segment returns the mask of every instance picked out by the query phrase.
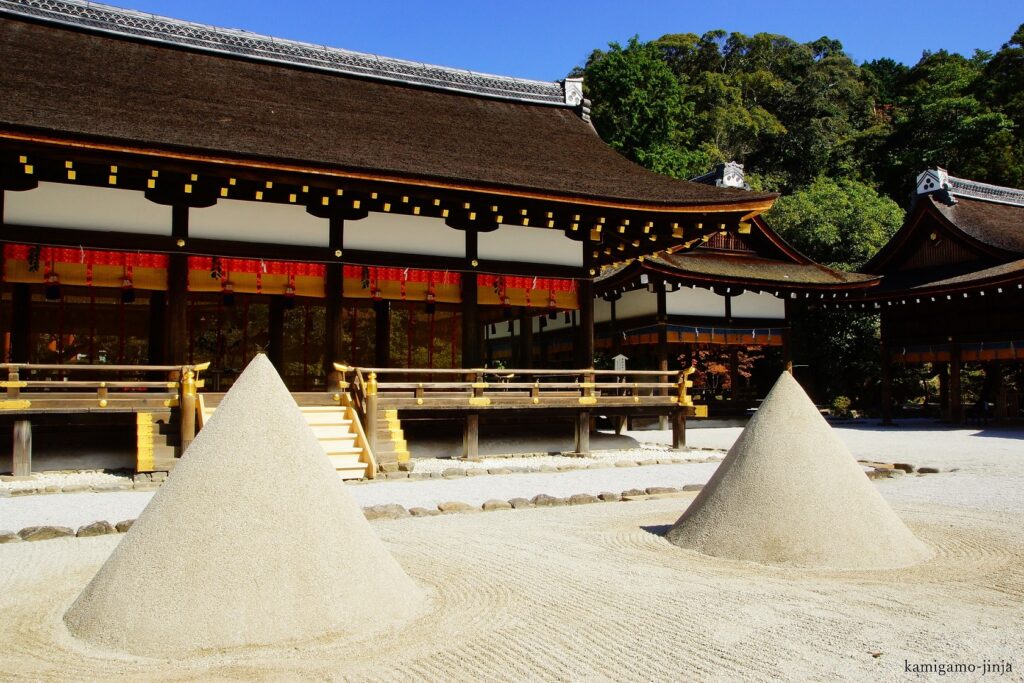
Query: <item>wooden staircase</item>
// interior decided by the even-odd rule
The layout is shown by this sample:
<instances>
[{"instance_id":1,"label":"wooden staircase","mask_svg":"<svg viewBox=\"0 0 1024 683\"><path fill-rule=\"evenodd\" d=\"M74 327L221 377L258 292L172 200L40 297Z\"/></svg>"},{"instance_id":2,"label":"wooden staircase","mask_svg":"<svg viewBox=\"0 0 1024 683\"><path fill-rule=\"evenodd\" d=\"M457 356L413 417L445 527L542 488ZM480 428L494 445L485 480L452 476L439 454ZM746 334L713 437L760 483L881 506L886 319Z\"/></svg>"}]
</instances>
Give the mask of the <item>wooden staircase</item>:
<instances>
[{"instance_id":1,"label":"wooden staircase","mask_svg":"<svg viewBox=\"0 0 1024 683\"><path fill-rule=\"evenodd\" d=\"M386 471L397 471L401 464L409 462L410 454L396 409L379 409L377 421L377 435L375 455L380 467Z\"/></svg>"},{"instance_id":2,"label":"wooden staircase","mask_svg":"<svg viewBox=\"0 0 1024 683\"><path fill-rule=\"evenodd\" d=\"M315 434L328 457L332 462L341 479L365 479L367 463L362 461L363 450L356 445L357 434L353 428L352 420L347 418L342 408L327 406L307 406L299 408Z\"/></svg>"},{"instance_id":3,"label":"wooden staircase","mask_svg":"<svg viewBox=\"0 0 1024 683\"><path fill-rule=\"evenodd\" d=\"M351 409L344 406L332 405L300 405L299 409L342 479L373 479L376 474L376 464L365 448L360 425L356 424ZM201 427L214 413L216 406L207 401L200 395L199 407L200 415L197 426Z\"/></svg>"}]
</instances>

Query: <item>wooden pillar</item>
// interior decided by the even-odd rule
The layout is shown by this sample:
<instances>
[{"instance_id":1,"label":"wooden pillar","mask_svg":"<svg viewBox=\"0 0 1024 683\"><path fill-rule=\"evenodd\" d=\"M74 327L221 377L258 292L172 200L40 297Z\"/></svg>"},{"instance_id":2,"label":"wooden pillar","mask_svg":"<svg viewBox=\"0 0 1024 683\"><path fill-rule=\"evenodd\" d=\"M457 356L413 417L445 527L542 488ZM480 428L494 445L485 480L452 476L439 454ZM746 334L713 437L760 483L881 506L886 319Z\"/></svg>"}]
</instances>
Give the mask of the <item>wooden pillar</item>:
<instances>
[{"instance_id":1,"label":"wooden pillar","mask_svg":"<svg viewBox=\"0 0 1024 683\"><path fill-rule=\"evenodd\" d=\"M594 326L594 305L593 280L589 278L578 280L577 285L579 312L579 325L577 329L577 355L576 360L578 368L593 368L595 343Z\"/></svg>"},{"instance_id":2,"label":"wooden pillar","mask_svg":"<svg viewBox=\"0 0 1024 683\"><path fill-rule=\"evenodd\" d=\"M469 460L479 459L479 414L475 413L471 413L466 415L464 430L463 449L463 458Z\"/></svg>"},{"instance_id":3,"label":"wooden pillar","mask_svg":"<svg viewBox=\"0 0 1024 683\"><path fill-rule=\"evenodd\" d=\"M389 300L382 300L374 302L375 320L375 367L385 368L390 367L391 360L390 355L391 329L391 305Z\"/></svg>"},{"instance_id":4,"label":"wooden pillar","mask_svg":"<svg viewBox=\"0 0 1024 683\"><path fill-rule=\"evenodd\" d=\"M520 316L520 368L528 369L533 367L533 317L530 312L529 308L524 308Z\"/></svg>"},{"instance_id":5,"label":"wooden pillar","mask_svg":"<svg viewBox=\"0 0 1024 683\"><path fill-rule=\"evenodd\" d=\"M889 425L893 424L893 406L891 386L892 380L892 370L891 355L886 344L884 342L881 346L881 407L882 425Z\"/></svg>"},{"instance_id":6,"label":"wooden pillar","mask_svg":"<svg viewBox=\"0 0 1024 683\"><path fill-rule=\"evenodd\" d=\"M938 374L939 386L939 395L938 399L940 414L940 420L949 421L949 378L948 363L944 362L936 362L933 367Z\"/></svg>"},{"instance_id":7,"label":"wooden pillar","mask_svg":"<svg viewBox=\"0 0 1024 683\"><path fill-rule=\"evenodd\" d=\"M344 347L343 313L344 303L343 295L344 265L341 261L325 264L325 319L324 370L325 375L330 381L335 375L332 363L346 361L352 363L352 359L345 358ZM329 250L336 258L340 258L343 240L344 220L341 216L332 216L329 220Z\"/></svg>"},{"instance_id":8,"label":"wooden pillar","mask_svg":"<svg viewBox=\"0 0 1024 683\"><path fill-rule=\"evenodd\" d=\"M270 297L268 317L268 343L267 356L278 372L283 377L285 373L284 362L284 327L285 305L284 296L277 295Z\"/></svg>"},{"instance_id":9,"label":"wooden pillar","mask_svg":"<svg viewBox=\"0 0 1024 683\"><path fill-rule=\"evenodd\" d=\"M590 411L580 411L577 415L575 423L575 447L574 454L581 456L586 456L590 455Z\"/></svg>"},{"instance_id":10,"label":"wooden pillar","mask_svg":"<svg viewBox=\"0 0 1024 683\"><path fill-rule=\"evenodd\" d=\"M164 355L165 362L176 365L184 364L188 361L189 335L187 320L188 306L188 256L183 253L171 253L168 258ZM172 237L187 245L189 217L189 207L176 205L172 207ZM210 359L198 358L196 362L203 362Z\"/></svg>"},{"instance_id":11,"label":"wooden pillar","mask_svg":"<svg viewBox=\"0 0 1024 683\"><path fill-rule=\"evenodd\" d=\"M31 303L31 289L29 284L23 283L15 283L12 287L11 352L10 362L25 363L30 362Z\"/></svg>"},{"instance_id":12,"label":"wooden pillar","mask_svg":"<svg viewBox=\"0 0 1024 683\"><path fill-rule=\"evenodd\" d=\"M951 341L950 346L949 417L950 422L954 424L961 424L964 418L962 402L961 375L961 351L959 341Z\"/></svg>"},{"instance_id":13,"label":"wooden pillar","mask_svg":"<svg viewBox=\"0 0 1024 683\"><path fill-rule=\"evenodd\" d=\"M549 335L545 331L545 327L540 327L536 336L538 337L537 342L539 349L539 355L540 365L543 369L549 367L548 352L548 339ZM546 312L541 320L546 322Z\"/></svg>"},{"instance_id":14,"label":"wooden pillar","mask_svg":"<svg viewBox=\"0 0 1024 683\"><path fill-rule=\"evenodd\" d=\"M682 409L676 409L672 415L672 449L682 449L686 448L686 415Z\"/></svg>"},{"instance_id":15,"label":"wooden pillar","mask_svg":"<svg viewBox=\"0 0 1024 683\"><path fill-rule=\"evenodd\" d=\"M462 273L462 367L467 368L480 367L480 329L478 297L478 281L476 272ZM476 261L478 252L478 234L474 231L466 230L466 257L471 263Z\"/></svg>"},{"instance_id":16,"label":"wooden pillar","mask_svg":"<svg viewBox=\"0 0 1024 683\"><path fill-rule=\"evenodd\" d=\"M618 325L617 314L617 299L613 298L610 302L610 327L612 334L612 355L615 356L621 354L622 338Z\"/></svg>"},{"instance_id":17,"label":"wooden pillar","mask_svg":"<svg viewBox=\"0 0 1024 683\"><path fill-rule=\"evenodd\" d=\"M782 349L784 368L786 372L793 373L793 364L791 334L791 309L790 298L785 298L785 326L782 331Z\"/></svg>"},{"instance_id":18,"label":"wooden pillar","mask_svg":"<svg viewBox=\"0 0 1024 683\"><path fill-rule=\"evenodd\" d=\"M13 453L12 474L16 477L27 477L31 475L32 467L32 429L30 420L15 420L13 430Z\"/></svg>"},{"instance_id":19,"label":"wooden pillar","mask_svg":"<svg viewBox=\"0 0 1024 683\"><path fill-rule=\"evenodd\" d=\"M667 306L666 293L663 283L658 283L658 289L656 293L657 301L657 359L658 369L667 373L669 365L668 352L667 321ZM668 415L658 415L659 430L664 430L668 428ZM661 396L668 396L668 388L659 388L656 393ZM658 376L658 383L668 383L668 374Z\"/></svg>"},{"instance_id":20,"label":"wooden pillar","mask_svg":"<svg viewBox=\"0 0 1024 683\"><path fill-rule=\"evenodd\" d=\"M166 328L167 316L165 291L151 291L149 297L148 354L148 363L155 365L166 364L165 358L166 346Z\"/></svg>"}]
</instances>

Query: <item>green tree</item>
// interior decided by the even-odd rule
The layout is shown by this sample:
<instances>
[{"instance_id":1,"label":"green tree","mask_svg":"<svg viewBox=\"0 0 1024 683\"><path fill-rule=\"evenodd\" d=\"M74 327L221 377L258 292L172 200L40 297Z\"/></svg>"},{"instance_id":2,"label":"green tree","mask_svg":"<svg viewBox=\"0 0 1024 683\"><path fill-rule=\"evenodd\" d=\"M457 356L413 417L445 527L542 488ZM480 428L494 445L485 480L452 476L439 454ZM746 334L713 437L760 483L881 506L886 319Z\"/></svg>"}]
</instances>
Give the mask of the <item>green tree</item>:
<instances>
[{"instance_id":1,"label":"green tree","mask_svg":"<svg viewBox=\"0 0 1024 683\"><path fill-rule=\"evenodd\" d=\"M677 123L692 115L692 103L685 102L681 85L661 58L659 50L633 37L625 47L613 42L607 51L594 51L584 69L586 94L594 102L591 114L595 128L607 143L627 156L638 161L658 159L664 168L671 170L677 161L670 161L666 146L684 150L689 142Z\"/></svg>"},{"instance_id":2,"label":"green tree","mask_svg":"<svg viewBox=\"0 0 1024 683\"><path fill-rule=\"evenodd\" d=\"M895 233L903 222L904 212L894 201L877 193L873 188L859 181L819 176L807 187L781 197L765 216L768 223L786 239L812 259L839 269L855 270L877 252Z\"/></svg>"},{"instance_id":3,"label":"green tree","mask_svg":"<svg viewBox=\"0 0 1024 683\"><path fill-rule=\"evenodd\" d=\"M993 182L1006 182L1011 179L1013 164L1013 121L1003 113L992 108L979 97L990 55L980 51L970 58L943 51L925 54L903 79L894 114L894 128L883 157L877 160L887 191L895 196L906 196L917 173L928 167L943 166L960 176Z\"/></svg>"}]
</instances>

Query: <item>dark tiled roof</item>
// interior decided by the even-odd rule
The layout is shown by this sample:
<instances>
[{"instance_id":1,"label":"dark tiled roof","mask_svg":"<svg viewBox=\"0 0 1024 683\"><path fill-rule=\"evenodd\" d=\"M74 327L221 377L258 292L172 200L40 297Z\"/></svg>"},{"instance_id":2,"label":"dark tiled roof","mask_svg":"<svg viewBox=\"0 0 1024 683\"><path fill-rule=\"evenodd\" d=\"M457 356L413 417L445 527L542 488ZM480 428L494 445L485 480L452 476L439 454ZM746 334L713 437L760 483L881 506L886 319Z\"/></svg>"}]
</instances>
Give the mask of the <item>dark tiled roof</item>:
<instances>
[{"instance_id":1,"label":"dark tiled roof","mask_svg":"<svg viewBox=\"0 0 1024 683\"><path fill-rule=\"evenodd\" d=\"M958 264L945 267L896 272L884 276L878 289L868 293L872 296L878 295L883 298L893 295L931 290L937 291L967 289L997 283L1016 282L1024 280L1024 258L1001 264L979 268L977 264Z\"/></svg>"},{"instance_id":2,"label":"dark tiled roof","mask_svg":"<svg viewBox=\"0 0 1024 683\"><path fill-rule=\"evenodd\" d=\"M973 239L985 245L1017 254L1024 254L1024 206L972 198L956 194L956 204L947 203L930 194L925 200L931 202L951 223Z\"/></svg>"},{"instance_id":3,"label":"dark tiled roof","mask_svg":"<svg viewBox=\"0 0 1024 683\"><path fill-rule=\"evenodd\" d=\"M776 285L787 287L821 287L853 285L875 281L875 276L834 270L822 265L813 263L801 264L748 256L735 256L719 253L684 252L648 259L654 266L669 269L682 275Z\"/></svg>"},{"instance_id":4,"label":"dark tiled roof","mask_svg":"<svg viewBox=\"0 0 1024 683\"><path fill-rule=\"evenodd\" d=\"M632 269L636 272L640 270L655 271L683 282L733 284L754 287L789 289L824 289L866 286L875 284L878 278L870 275L837 271L815 263L796 263L748 255L737 255L707 251L690 251L655 257L648 257L641 265L639 261L604 269L597 282L613 283L618 280L625 271Z\"/></svg>"},{"instance_id":5,"label":"dark tiled roof","mask_svg":"<svg viewBox=\"0 0 1024 683\"><path fill-rule=\"evenodd\" d=\"M588 123L572 108L493 98L265 62L7 17L0 25L0 132L3 128L138 146L298 164L391 179L594 201L617 202L627 207L677 207L731 204L761 208L775 197L670 179L636 166L603 143Z\"/></svg>"}]
</instances>

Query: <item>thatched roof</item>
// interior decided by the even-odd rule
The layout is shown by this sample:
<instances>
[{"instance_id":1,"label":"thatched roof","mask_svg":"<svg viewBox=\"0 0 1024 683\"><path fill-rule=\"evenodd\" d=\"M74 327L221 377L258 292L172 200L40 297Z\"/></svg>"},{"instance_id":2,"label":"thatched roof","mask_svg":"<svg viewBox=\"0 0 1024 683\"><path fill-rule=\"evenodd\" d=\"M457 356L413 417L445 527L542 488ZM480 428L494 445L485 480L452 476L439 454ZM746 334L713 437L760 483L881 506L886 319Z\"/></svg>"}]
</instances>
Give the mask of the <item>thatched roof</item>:
<instances>
[{"instance_id":1,"label":"thatched roof","mask_svg":"<svg viewBox=\"0 0 1024 683\"><path fill-rule=\"evenodd\" d=\"M269 39L145 16L86 3L50 2L56 10L37 11L23 0L0 0L0 93L0 130L28 131L169 150L187 150L236 158L279 161L368 174L390 180L431 181L481 191L524 191L557 198L621 202L630 208L731 205L736 210L763 206L775 197L671 179L635 165L604 144L585 117L585 103L567 95L558 103L551 95L567 86L461 73L436 67L403 68L403 62L361 69L357 58L333 69L306 55L313 47L285 42L285 50ZM344 61L349 54L322 49L323 61ZM242 45L229 55L226 43Z\"/></svg>"}]
</instances>

